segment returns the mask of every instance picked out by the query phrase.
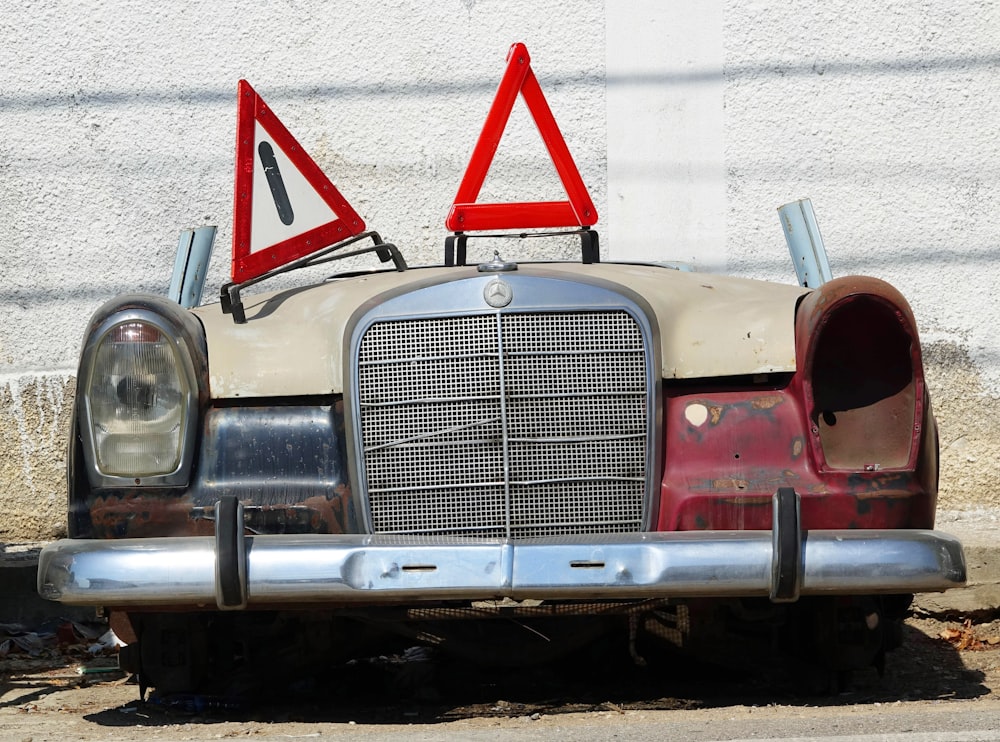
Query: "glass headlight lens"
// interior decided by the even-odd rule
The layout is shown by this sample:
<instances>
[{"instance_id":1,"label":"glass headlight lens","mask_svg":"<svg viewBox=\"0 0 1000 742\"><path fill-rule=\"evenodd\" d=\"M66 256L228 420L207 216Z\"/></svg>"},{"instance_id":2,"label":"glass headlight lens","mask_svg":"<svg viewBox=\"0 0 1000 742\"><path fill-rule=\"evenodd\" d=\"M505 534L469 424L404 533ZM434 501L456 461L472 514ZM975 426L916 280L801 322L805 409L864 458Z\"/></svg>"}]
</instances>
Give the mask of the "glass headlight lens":
<instances>
[{"instance_id":1,"label":"glass headlight lens","mask_svg":"<svg viewBox=\"0 0 1000 742\"><path fill-rule=\"evenodd\" d=\"M129 321L113 326L99 341L88 386L84 391L89 406L97 469L104 475L138 477L168 474L176 470L181 462L187 418L191 404L192 392L174 342L149 322Z\"/></svg>"}]
</instances>

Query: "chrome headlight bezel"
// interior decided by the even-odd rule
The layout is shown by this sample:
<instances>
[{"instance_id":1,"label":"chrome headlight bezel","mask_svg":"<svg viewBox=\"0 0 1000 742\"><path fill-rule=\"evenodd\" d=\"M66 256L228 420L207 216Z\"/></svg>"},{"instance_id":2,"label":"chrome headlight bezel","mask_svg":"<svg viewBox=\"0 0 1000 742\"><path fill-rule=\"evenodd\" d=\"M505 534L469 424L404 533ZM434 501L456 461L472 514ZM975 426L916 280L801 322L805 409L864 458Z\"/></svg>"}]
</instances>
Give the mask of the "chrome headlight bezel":
<instances>
[{"instance_id":1,"label":"chrome headlight bezel","mask_svg":"<svg viewBox=\"0 0 1000 742\"><path fill-rule=\"evenodd\" d=\"M182 336L184 330L175 319L149 308L157 303L155 299L146 306L125 306L99 317L89 331L82 351L78 384L78 418L86 471L91 487L178 486L186 485L190 479L199 414L199 383L189 345ZM173 356L181 389L179 402L181 418L176 458L168 470L125 473L106 471L101 465L95 428L96 422L91 391L95 382L96 366L100 349L116 329L131 323L141 323L156 330Z\"/></svg>"}]
</instances>

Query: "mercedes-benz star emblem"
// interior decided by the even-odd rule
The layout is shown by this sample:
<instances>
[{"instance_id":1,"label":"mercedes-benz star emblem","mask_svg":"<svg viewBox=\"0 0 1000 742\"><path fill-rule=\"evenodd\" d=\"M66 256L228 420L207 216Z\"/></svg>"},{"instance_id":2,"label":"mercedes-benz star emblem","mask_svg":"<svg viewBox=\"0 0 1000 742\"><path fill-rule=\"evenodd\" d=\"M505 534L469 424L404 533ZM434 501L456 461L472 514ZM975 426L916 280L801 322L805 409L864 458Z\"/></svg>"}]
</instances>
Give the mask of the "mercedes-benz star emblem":
<instances>
[{"instance_id":1,"label":"mercedes-benz star emblem","mask_svg":"<svg viewBox=\"0 0 1000 742\"><path fill-rule=\"evenodd\" d=\"M484 290L484 297L487 304L494 308L501 308L506 306L512 301L513 295L513 289L507 282L498 278L489 282Z\"/></svg>"}]
</instances>

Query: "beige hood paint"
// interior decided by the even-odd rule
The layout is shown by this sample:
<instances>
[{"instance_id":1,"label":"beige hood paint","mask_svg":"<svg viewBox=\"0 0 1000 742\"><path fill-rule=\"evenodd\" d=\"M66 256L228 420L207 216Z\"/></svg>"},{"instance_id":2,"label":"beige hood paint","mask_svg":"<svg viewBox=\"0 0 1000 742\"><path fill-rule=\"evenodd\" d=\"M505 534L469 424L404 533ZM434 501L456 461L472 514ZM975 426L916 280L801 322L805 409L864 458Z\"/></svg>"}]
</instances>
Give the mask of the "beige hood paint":
<instances>
[{"instance_id":1,"label":"beige hood paint","mask_svg":"<svg viewBox=\"0 0 1000 742\"><path fill-rule=\"evenodd\" d=\"M347 323L359 306L378 300L379 295L446 281L484 277L473 267L442 267L385 272L335 280L307 287L244 297L247 322L239 326L215 304L193 310L205 327L208 347L211 395L215 398L272 397L338 393L343 390L343 348ZM808 290L796 286L638 265L605 263L591 264L521 264L520 274L553 276L566 280L586 276L619 284L642 296L655 313L660 332L663 378L691 379L795 370L794 335L794 308L799 297Z\"/></svg>"}]
</instances>

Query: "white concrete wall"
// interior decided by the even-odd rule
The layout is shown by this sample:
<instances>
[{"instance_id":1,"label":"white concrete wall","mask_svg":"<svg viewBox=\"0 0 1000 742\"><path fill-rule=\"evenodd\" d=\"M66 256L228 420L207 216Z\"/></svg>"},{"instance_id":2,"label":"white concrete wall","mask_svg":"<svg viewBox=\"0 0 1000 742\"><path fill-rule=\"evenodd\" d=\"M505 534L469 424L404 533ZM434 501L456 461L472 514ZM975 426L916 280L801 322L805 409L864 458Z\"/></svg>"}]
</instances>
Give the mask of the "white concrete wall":
<instances>
[{"instance_id":1,"label":"white concrete wall","mask_svg":"<svg viewBox=\"0 0 1000 742\"><path fill-rule=\"evenodd\" d=\"M724 105L724 3L720 0L693 2L661 2L657 0L636 0L627 3L610 4L607 17L608 209L602 227L615 257L625 260L667 259L685 262L701 270L724 271L726 264L726 207Z\"/></svg>"},{"instance_id":2,"label":"white concrete wall","mask_svg":"<svg viewBox=\"0 0 1000 742\"><path fill-rule=\"evenodd\" d=\"M840 2L593 0L444 0L440 2L295 0L262 4L93 1L22 4L5 10L0 87L0 260L0 495L18 516L0 528L0 537L46 537L62 528L62 447L79 344L86 319L104 300L124 291L166 291L179 228L213 223L221 227L207 292L214 293L227 277L231 233L236 81L247 78L370 225L402 248L412 263L439 262L445 233L443 222L496 88L510 43L526 42L539 80L597 206L604 254L617 259L682 259L703 268L794 282L774 208L797 197L812 197L836 274L869 273L892 280L911 299L924 335L945 453L945 500L957 506L995 504L1000 373L996 246L1000 215L997 203L1000 9L981 2L865 4ZM519 101L481 199L562 199L559 183L523 106ZM538 254L534 243L511 257Z\"/></svg>"}]
</instances>

